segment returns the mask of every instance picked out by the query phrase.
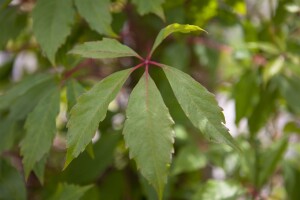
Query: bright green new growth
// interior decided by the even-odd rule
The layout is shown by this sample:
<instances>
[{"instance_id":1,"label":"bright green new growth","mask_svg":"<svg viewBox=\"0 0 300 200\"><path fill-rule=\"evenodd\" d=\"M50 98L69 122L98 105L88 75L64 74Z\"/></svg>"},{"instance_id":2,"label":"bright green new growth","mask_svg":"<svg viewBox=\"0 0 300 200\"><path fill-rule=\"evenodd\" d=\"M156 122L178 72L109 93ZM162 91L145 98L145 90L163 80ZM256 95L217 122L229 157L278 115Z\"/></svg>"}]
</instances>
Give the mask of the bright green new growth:
<instances>
[{"instance_id":1,"label":"bright green new growth","mask_svg":"<svg viewBox=\"0 0 300 200\"><path fill-rule=\"evenodd\" d=\"M104 120L109 104L116 96L131 72L131 69L121 71L117 72L107 77L100 82L96 84L93 88L79 97L76 105L72 109L70 115L70 119L67 125L68 129L67 146L68 149L65 167L76 157L82 152L91 141L98 128L99 123Z\"/></svg>"},{"instance_id":2,"label":"bright green new growth","mask_svg":"<svg viewBox=\"0 0 300 200\"><path fill-rule=\"evenodd\" d=\"M71 32L71 25L73 22L75 13L73 8L73 4L72 0L50 0L52 1L46 0L38 0L35 8L33 12L33 30L37 40L41 46L41 47L53 65L55 65L55 56L58 49L63 44L67 37Z\"/></svg>"},{"instance_id":3,"label":"bright green new growth","mask_svg":"<svg viewBox=\"0 0 300 200\"><path fill-rule=\"evenodd\" d=\"M164 65L163 69L169 82L178 101L186 115L188 117L195 127L199 128L199 129L207 138L216 142L222 142L227 144L240 152L240 149L229 133L227 128L224 126L225 120L222 110L218 105L213 94L209 92L200 84L187 74L184 73L174 68Z\"/></svg>"},{"instance_id":4,"label":"bright green new growth","mask_svg":"<svg viewBox=\"0 0 300 200\"><path fill-rule=\"evenodd\" d=\"M130 48L120 43L117 40L113 39L105 38L101 41L91 42L87 42L83 44L79 45L77 45L74 49L70 51L70 53L75 54L81 55L83 57L101 59L108 58L129 57L133 56L137 57L141 57L139 55Z\"/></svg>"},{"instance_id":5,"label":"bright green new growth","mask_svg":"<svg viewBox=\"0 0 300 200\"><path fill-rule=\"evenodd\" d=\"M184 25L176 23L169 25L165 28L161 30L156 38L156 39L153 46L151 52L151 56L155 50L160 44L163 40L171 34L175 32L188 33L195 31L202 31L206 32L205 30L197 26L193 25Z\"/></svg>"},{"instance_id":6,"label":"bright green new growth","mask_svg":"<svg viewBox=\"0 0 300 200\"><path fill-rule=\"evenodd\" d=\"M174 135L172 127L174 123L169 113L168 109L165 105L159 91L154 82L149 75L145 73L133 90L131 94L126 112L126 120L123 132L126 145L129 149L130 158L135 159L138 168L146 179L153 185L161 200L166 180L167 182L168 166L170 165L173 151Z\"/></svg>"},{"instance_id":7,"label":"bright green new growth","mask_svg":"<svg viewBox=\"0 0 300 200\"><path fill-rule=\"evenodd\" d=\"M75 4L81 16L84 17L86 21L87 21L91 28L101 34L104 34L112 36L116 36L116 35L113 31L110 25L112 21L112 19L109 8L110 4L110 0L75 0Z\"/></svg>"},{"instance_id":8,"label":"bright green new growth","mask_svg":"<svg viewBox=\"0 0 300 200\"><path fill-rule=\"evenodd\" d=\"M40 101L34 109L29 115L27 119L25 124L25 128L27 132L24 139L21 143L21 154L23 157L23 162L24 166L25 176L27 178L30 172L34 167L49 151L56 133L56 116L58 115L59 111L60 94L58 88L54 88L46 95Z\"/></svg>"}]
</instances>

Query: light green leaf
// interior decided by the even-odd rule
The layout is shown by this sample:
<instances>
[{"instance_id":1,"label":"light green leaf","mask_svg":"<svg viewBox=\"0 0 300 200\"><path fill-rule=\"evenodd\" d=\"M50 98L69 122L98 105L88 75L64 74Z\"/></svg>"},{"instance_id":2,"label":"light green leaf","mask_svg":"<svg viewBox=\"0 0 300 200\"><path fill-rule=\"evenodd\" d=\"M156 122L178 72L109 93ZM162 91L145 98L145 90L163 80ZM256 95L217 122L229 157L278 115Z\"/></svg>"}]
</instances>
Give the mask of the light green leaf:
<instances>
[{"instance_id":1,"label":"light green leaf","mask_svg":"<svg viewBox=\"0 0 300 200\"><path fill-rule=\"evenodd\" d=\"M87 21L91 28L101 34L104 34L112 36L116 36L116 35L113 31L110 25L112 21L112 19L109 8L110 4L110 0L75 0L75 3L80 15Z\"/></svg>"},{"instance_id":2,"label":"light green leaf","mask_svg":"<svg viewBox=\"0 0 300 200\"><path fill-rule=\"evenodd\" d=\"M115 98L125 81L126 81L132 70L130 69L117 72L107 77L100 82L96 84L93 88L79 97L76 105L72 109L70 115L70 119L67 125L68 129L67 145L68 149L65 167L71 162L73 158L77 157L85 148L91 141L98 128L99 123L104 120L108 107L109 103Z\"/></svg>"},{"instance_id":3,"label":"light green leaf","mask_svg":"<svg viewBox=\"0 0 300 200\"><path fill-rule=\"evenodd\" d=\"M218 105L216 100L213 94L209 92L200 84L187 74L169 66L163 65L163 69L175 95L178 101L186 115L188 117L195 127L199 128L199 129L207 138L216 142L222 142L227 144L240 152L240 148L229 133L227 128L224 125L225 121L224 116L221 109Z\"/></svg>"},{"instance_id":4,"label":"light green leaf","mask_svg":"<svg viewBox=\"0 0 300 200\"><path fill-rule=\"evenodd\" d=\"M59 112L60 94L58 88L48 92L48 95L44 96L34 109L29 115L27 119L25 124L25 128L27 132L24 139L21 143L21 154L23 157L23 161L25 174L26 178L37 162L41 160L49 151L51 147L54 137L56 133L56 117Z\"/></svg>"},{"instance_id":5,"label":"light green leaf","mask_svg":"<svg viewBox=\"0 0 300 200\"><path fill-rule=\"evenodd\" d=\"M0 199L15 200L26 200L26 190L25 183L22 176L21 175L16 169L9 164L3 159L0 159Z\"/></svg>"},{"instance_id":6,"label":"light green leaf","mask_svg":"<svg viewBox=\"0 0 300 200\"><path fill-rule=\"evenodd\" d=\"M234 200L238 199L238 197L244 193L245 193L244 189L241 186L230 181L214 180L209 180L206 184L199 188L195 195L194 195L192 199L195 200L205 199L220 200Z\"/></svg>"},{"instance_id":7,"label":"light green leaf","mask_svg":"<svg viewBox=\"0 0 300 200\"><path fill-rule=\"evenodd\" d=\"M166 184L168 170L171 160L173 150L174 134L172 129L173 121L169 113L168 109L165 105L159 91L150 76L146 77L145 73L132 92L129 101L126 113L127 119L126 119L123 132L126 145L129 149L130 157L136 161L138 169L140 170L142 175L153 185L157 192L160 199L162 198L165 182Z\"/></svg>"},{"instance_id":8,"label":"light green leaf","mask_svg":"<svg viewBox=\"0 0 300 200\"><path fill-rule=\"evenodd\" d=\"M68 110L72 110L71 109L76 103L78 98L81 94L85 92L85 90L83 86L79 84L77 80L72 79L67 82L67 94L68 106Z\"/></svg>"},{"instance_id":9,"label":"light green leaf","mask_svg":"<svg viewBox=\"0 0 300 200\"><path fill-rule=\"evenodd\" d=\"M54 66L55 62L55 55L60 46L64 43L67 37L71 32L71 25L73 22L74 16L74 12L72 0L50 0L52 1L46 0L38 0L36 6L33 11L33 31L37 40L41 46L46 55Z\"/></svg>"},{"instance_id":10,"label":"light green leaf","mask_svg":"<svg viewBox=\"0 0 300 200\"><path fill-rule=\"evenodd\" d=\"M32 88L37 85L45 82L51 80L49 79L53 79L53 76L48 74L39 74L37 75L29 76L14 86L9 90L7 92L0 96L0 110L6 109L11 106L12 102L13 102L21 96L25 94L27 92Z\"/></svg>"},{"instance_id":11,"label":"light green leaf","mask_svg":"<svg viewBox=\"0 0 300 200\"><path fill-rule=\"evenodd\" d=\"M146 0L132 0L132 1L137 7L137 11L138 9L139 14L144 15L149 13L153 13L160 17L161 19L165 20L165 18L163 10L162 5L164 2L164 0L150 0L152 1Z\"/></svg>"},{"instance_id":12,"label":"light green leaf","mask_svg":"<svg viewBox=\"0 0 300 200\"><path fill-rule=\"evenodd\" d=\"M189 144L180 149L180 150L178 154L175 158L172 170L172 175L176 175L185 172L190 172L198 170L202 168L206 165L207 161L207 160L204 154L200 152L199 148L195 145L193 144Z\"/></svg>"},{"instance_id":13,"label":"light green leaf","mask_svg":"<svg viewBox=\"0 0 300 200\"><path fill-rule=\"evenodd\" d=\"M188 33L195 31L199 32L202 31L206 32L205 30L197 26L193 25L184 25L176 23L172 24L171 24L166 27L159 32L158 36L157 36L151 51L151 55L152 55L156 48L160 45L163 40L171 34L175 32Z\"/></svg>"},{"instance_id":14,"label":"light green leaf","mask_svg":"<svg viewBox=\"0 0 300 200\"><path fill-rule=\"evenodd\" d=\"M85 193L88 190L92 187L92 185L82 186L73 185L64 183L60 183L57 188L56 191L52 197L48 198L48 200L79 200Z\"/></svg>"},{"instance_id":15,"label":"light green leaf","mask_svg":"<svg viewBox=\"0 0 300 200\"><path fill-rule=\"evenodd\" d=\"M82 57L91 58L101 59L106 58L130 57L133 56L141 58L140 57L140 56L130 48L127 46L122 44L116 40L114 39L105 38L101 41L91 42L87 42L83 44L75 46L75 48L74 49L70 51L70 53L75 54L81 55Z\"/></svg>"}]
</instances>

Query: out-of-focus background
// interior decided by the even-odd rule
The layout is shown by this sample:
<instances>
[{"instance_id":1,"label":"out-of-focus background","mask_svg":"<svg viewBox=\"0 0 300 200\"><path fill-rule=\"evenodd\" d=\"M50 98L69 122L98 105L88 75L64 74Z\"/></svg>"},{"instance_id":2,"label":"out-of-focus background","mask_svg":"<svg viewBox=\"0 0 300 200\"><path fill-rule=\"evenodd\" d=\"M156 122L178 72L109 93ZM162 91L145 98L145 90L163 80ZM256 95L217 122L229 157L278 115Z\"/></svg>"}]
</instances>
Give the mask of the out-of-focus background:
<instances>
[{"instance_id":1,"label":"out-of-focus background","mask_svg":"<svg viewBox=\"0 0 300 200\"><path fill-rule=\"evenodd\" d=\"M79 191L81 199L103 199L108 200L157 199L153 189L137 171L135 164L129 157L121 134L129 95L144 70L140 69L131 76L117 97L110 105L105 121L101 123L99 129L93 139L95 159L92 158L85 152L72 162L66 170L62 171L66 149L66 124L69 117L70 105L67 98L68 82L74 82L87 91L97 82L113 72L139 64L137 59L131 58L97 60L80 58L67 53L77 44L99 40L110 35L98 28L97 23L108 23L121 42L129 46L144 57L149 51L158 32L167 25L172 23L193 24L205 29L208 33L194 34L174 34L167 38L157 50L152 59L179 69L189 74L215 95L220 105L224 110L226 125L243 150L240 154L226 145L213 143L205 139L199 131L186 118L161 70L157 68L150 68L150 73L159 88L175 122L175 151L164 199L175 199L216 200L227 199L300 200L300 145L299 141L300 125L300 0L150 0L98 0L109 7L91 9L92 20L81 13L74 0L72 23L68 24L70 31L62 41L55 54L55 63L48 61L48 56L39 40L33 24L40 17L60 14L53 10L46 9L38 14L34 11L37 1L33 0L0 0L0 95L0 195L0 199L44 199L61 195L62 191ZM42 171L31 173L26 182L24 177L20 144L26 132L24 126L27 116L37 103L41 93L47 93L47 89L41 88L28 94L21 90L17 99L4 98L15 85L27 84L38 74L56 74L61 90L60 112L56 120L57 132ZM93 185L87 191L84 185ZM49 40L55 40L49 32Z\"/></svg>"}]
</instances>

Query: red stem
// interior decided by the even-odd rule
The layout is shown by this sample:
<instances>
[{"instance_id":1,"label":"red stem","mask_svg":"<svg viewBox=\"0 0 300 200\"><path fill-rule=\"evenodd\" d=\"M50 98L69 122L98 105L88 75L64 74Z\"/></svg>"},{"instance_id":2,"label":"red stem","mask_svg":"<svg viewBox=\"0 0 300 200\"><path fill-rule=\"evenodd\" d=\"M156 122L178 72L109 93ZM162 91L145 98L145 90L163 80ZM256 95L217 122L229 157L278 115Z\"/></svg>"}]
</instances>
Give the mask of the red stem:
<instances>
[{"instance_id":1,"label":"red stem","mask_svg":"<svg viewBox=\"0 0 300 200\"><path fill-rule=\"evenodd\" d=\"M148 61L148 63L162 68L163 66L164 68L163 64L153 61Z\"/></svg>"},{"instance_id":2,"label":"red stem","mask_svg":"<svg viewBox=\"0 0 300 200\"><path fill-rule=\"evenodd\" d=\"M131 71L132 72L141 67L146 63L144 62L141 63L133 67Z\"/></svg>"}]
</instances>

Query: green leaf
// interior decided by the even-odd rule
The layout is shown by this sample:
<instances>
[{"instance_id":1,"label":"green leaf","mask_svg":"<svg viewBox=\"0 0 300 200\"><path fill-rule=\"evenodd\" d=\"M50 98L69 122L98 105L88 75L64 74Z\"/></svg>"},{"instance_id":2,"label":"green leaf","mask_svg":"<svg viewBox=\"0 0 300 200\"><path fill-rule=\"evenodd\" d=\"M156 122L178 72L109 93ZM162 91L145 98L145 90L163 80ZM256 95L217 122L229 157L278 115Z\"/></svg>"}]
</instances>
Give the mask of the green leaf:
<instances>
[{"instance_id":1,"label":"green leaf","mask_svg":"<svg viewBox=\"0 0 300 200\"><path fill-rule=\"evenodd\" d=\"M284 180L284 184L286 189L287 194L290 200L293 200L300 199L300 192L299 188L300 182L300 171L299 166L298 166L291 162L284 162L283 167Z\"/></svg>"},{"instance_id":2,"label":"green leaf","mask_svg":"<svg viewBox=\"0 0 300 200\"><path fill-rule=\"evenodd\" d=\"M68 149L66 162L65 167L71 162L73 158L77 157L85 148L90 142L98 128L100 122L104 120L108 107L109 103L115 98L125 81L126 81L132 70L130 69L117 72L107 77L100 82L95 85L92 89L80 96L76 105L72 109L70 115L70 119L67 125L68 129L67 145Z\"/></svg>"},{"instance_id":3,"label":"green leaf","mask_svg":"<svg viewBox=\"0 0 300 200\"><path fill-rule=\"evenodd\" d=\"M24 181L20 173L13 167L4 160L0 158L0 199L19 200L26 200L26 189Z\"/></svg>"},{"instance_id":4,"label":"green leaf","mask_svg":"<svg viewBox=\"0 0 300 200\"><path fill-rule=\"evenodd\" d=\"M113 31L110 25L112 21L112 19L109 8L110 4L110 0L75 0L75 3L78 10L81 16L86 19L91 28L101 34L104 34L112 36L116 36L116 35Z\"/></svg>"},{"instance_id":5,"label":"green leaf","mask_svg":"<svg viewBox=\"0 0 300 200\"><path fill-rule=\"evenodd\" d=\"M163 10L162 5L164 2L164 0L150 0L152 1L146 0L132 0L132 1L137 7L137 9L140 15L144 15L149 13L153 13L160 17L161 19L165 20L165 18Z\"/></svg>"},{"instance_id":6,"label":"green leaf","mask_svg":"<svg viewBox=\"0 0 300 200\"><path fill-rule=\"evenodd\" d=\"M101 41L91 42L87 42L83 44L75 46L75 48L74 49L70 51L70 53L75 54L81 55L82 57L91 58L101 59L106 58L130 57L132 56L139 57L140 57L137 53L127 46L122 44L116 40L114 39L105 38Z\"/></svg>"},{"instance_id":7,"label":"green leaf","mask_svg":"<svg viewBox=\"0 0 300 200\"><path fill-rule=\"evenodd\" d=\"M160 45L163 40L171 34L175 32L188 33L195 31L199 32L200 31L205 31L205 30L197 26L193 25L184 25L176 23L169 25L160 31L158 35L155 40L154 44L151 51L151 55L152 55L156 48Z\"/></svg>"},{"instance_id":8,"label":"green leaf","mask_svg":"<svg viewBox=\"0 0 300 200\"><path fill-rule=\"evenodd\" d=\"M34 9L32 14L33 18L33 31L35 36L41 47L53 65L55 65L55 55L60 46L64 43L67 37L71 32L71 24L73 23L74 15L74 10L72 0L50 0L52 1L44 0L38 0L35 8Z\"/></svg>"},{"instance_id":9,"label":"green leaf","mask_svg":"<svg viewBox=\"0 0 300 200\"><path fill-rule=\"evenodd\" d=\"M193 144L189 144L181 148L178 154L175 158L172 170L172 175L177 175L181 173L188 172L190 172L198 170L206 165L207 161L207 160L204 154L202 154L197 146Z\"/></svg>"},{"instance_id":10,"label":"green leaf","mask_svg":"<svg viewBox=\"0 0 300 200\"><path fill-rule=\"evenodd\" d=\"M46 154L41 160L37 162L33 168L34 173L37 177L41 184L45 183L44 182L44 178L45 166L47 162L48 155Z\"/></svg>"},{"instance_id":11,"label":"green leaf","mask_svg":"<svg viewBox=\"0 0 300 200\"><path fill-rule=\"evenodd\" d=\"M53 76L48 74L39 74L37 75L29 76L14 86L9 90L7 92L0 96L0 110L6 109L10 107L12 103L13 102L21 96L23 95L35 86L39 84L43 83L50 80L51 79L53 79Z\"/></svg>"},{"instance_id":12,"label":"green leaf","mask_svg":"<svg viewBox=\"0 0 300 200\"><path fill-rule=\"evenodd\" d=\"M270 177L274 172L279 162L283 160L282 159L288 146L288 140L287 138L283 138L281 139L275 143L273 143L271 147L264 152L260 158L259 162L260 160L259 183L258 181L259 187L261 187L268 181Z\"/></svg>"},{"instance_id":13,"label":"green leaf","mask_svg":"<svg viewBox=\"0 0 300 200\"><path fill-rule=\"evenodd\" d=\"M53 196L48 199L49 200L79 200L85 193L88 190L92 187L92 185L82 186L73 185L64 183L60 183L57 188L56 191Z\"/></svg>"},{"instance_id":14,"label":"green leaf","mask_svg":"<svg viewBox=\"0 0 300 200\"><path fill-rule=\"evenodd\" d=\"M230 181L214 180L209 180L206 184L199 188L199 189L193 197L192 199L197 200L204 199L223 200L234 200L238 199L238 197L244 193L245 193L244 189L241 186L234 183Z\"/></svg>"},{"instance_id":15,"label":"green leaf","mask_svg":"<svg viewBox=\"0 0 300 200\"><path fill-rule=\"evenodd\" d=\"M85 92L85 90L83 86L74 79L72 79L67 82L67 94L68 106L68 110L70 111L72 107L76 104L78 98L81 94Z\"/></svg>"},{"instance_id":16,"label":"green leaf","mask_svg":"<svg viewBox=\"0 0 300 200\"><path fill-rule=\"evenodd\" d=\"M27 17L25 14L21 14L18 9L13 7L9 7L2 10L0 10L0 27L1 31L0 38L0 48L4 47L9 39L15 39L25 27L26 25L26 21Z\"/></svg>"},{"instance_id":17,"label":"green leaf","mask_svg":"<svg viewBox=\"0 0 300 200\"><path fill-rule=\"evenodd\" d=\"M23 161L25 174L26 178L37 162L41 160L49 151L51 147L54 137L56 133L56 117L59 112L60 94L58 88L56 88L53 90L48 92L48 95L44 96L34 109L29 115L27 119L25 124L25 128L27 132L24 139L21 143L21 154L23 157Z\"/></svg>"},{"instance_id":18,"label":"green leaf","mask_svg":"<svg viewBox=\"0 0 300 200\"><path fill-rule=\"evenodd\" d=\"M126 113L127 118L124 127L123 132L126 144L129 149L130 157L136 161L138 169L140 169L141 173L154 187L160 199L162 198L164 187L167 180L168 166L170 165L172 156L174 139L174 134L172 129L173 121L169 113L168 109L165 105L159 91L150 76L149 77L145 73L133 90L130 96Z\"/></svg>"},{"instance_id":19,"label":"green leaf","mask_svg":"<svg viewBox=\"0 0 300 200\"><path fill-rule=\"evenodd\" d=\"M14 144L16 144L18 138L22 133L22 128L18 125L20 124L16 123L13 119L6 117L8 118L1 119L0 124L0 139L1 137L0 144L0 153L1 153L6 150L8 150L13 147Z\"/></svg>"},{"instance_id":20,"label":"green leaf","mask_svg":"<svg viewBox=\"0 0 300 200\"><path fill-rule=\"evenodd\" d=\"M240 152L240 148L229 133L227 128L224 126L225 120L222 110L218 105L216 100L213 94L209 92L200 84L187 74L169 66L163 65L163 69L177 99L185 114L189 118L193 125L199 129L207 138L216 142L221 142L225 143L229 145Z\"/></svg>"}]
</instances>

